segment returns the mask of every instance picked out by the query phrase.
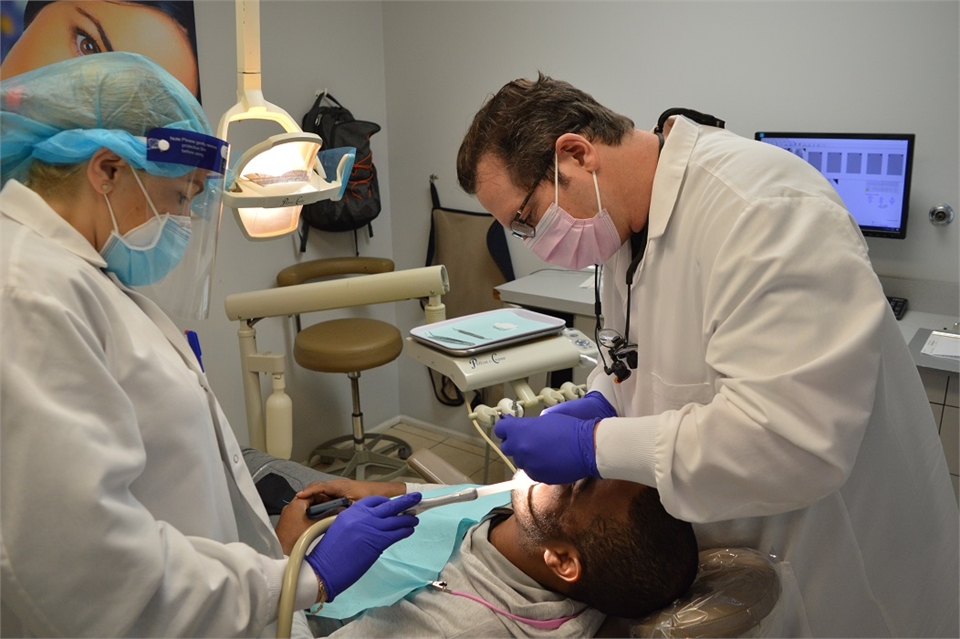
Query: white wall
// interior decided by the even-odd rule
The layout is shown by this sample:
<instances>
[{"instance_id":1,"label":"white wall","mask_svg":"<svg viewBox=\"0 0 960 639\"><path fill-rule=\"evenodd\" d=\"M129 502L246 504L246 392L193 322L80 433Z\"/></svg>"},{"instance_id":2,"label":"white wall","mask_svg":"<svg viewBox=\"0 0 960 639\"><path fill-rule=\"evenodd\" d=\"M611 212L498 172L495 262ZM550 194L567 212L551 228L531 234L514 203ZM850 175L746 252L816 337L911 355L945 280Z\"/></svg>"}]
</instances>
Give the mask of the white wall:
<instances>
[{"instance_id":1,"label":"white wall","mask_svg":"<svg viewBox=\"0 0 960 639\"><path fill-rule=\"evenodd\" d=\"M478 2L460 1L318 2L261 0L261 29L264 95L299 119L311 104L315 89L327 87L360 117L385 125L373 139L374 157L380 173L384 211L374 224L376 237L360 246L362 254L394 257L399 269L422 266L426 250L430 206L428 176L438 174L441 198L448 207L480 209L456 184L455 156L466 127L481 104L507 81L543 72L567 80L649 129L662 110L675 105L696 108L724 117L730 130L751 137L759 128L917 133L910 225L906 241L868 239L876 269L881 275L944 281L956 286L960 275L960 222L939 229L925 221L929 207L945 201L960 211L960 89L957 1L776 2ZM273 286L275 272L301 258L291 238L254 244L244 241L228 211L222 225L211 319L190 326L200 333L210 379L241 441L247 440L234 324L223 318L222 303L225 294ZM303 457L320 439L349 432L350 398L346 376L311 373L298 368L289 354L290 323L273 318L257 325L263 350L288 351L291 393L295 406L295 453ZM423 367L402 355L399 362L362 375L366 423L371 426L402 414L470 433L463 409L443 408L433 399ZM225 1L196 1L204 105L213 122L236 101L234 3ZM352 234L312 234L306 258L352 254ZM422 318L416 303L369 311L408 330ZM521 275L539 266L522 248L517 253Z\"/></svg>"},{"instance_id":2,"label":"white wall","mask_svg":"<svg viewBox=\"0 0 960 639\"><path fill-rule=\"evenodd\" d=\"M934 228L925 217L930 206L946 201L960 211L958 143L960 120L958 75L958 3L950 2L436 2L383 2L395 258L406 266L419 265L425 252L429 210L428 175L436 172L442 200L448 206L477 210L480 206L457 187L454 158L473 114L490 95L515 77L534 77L538 71L572 82L608 106L634 119L638 127L651 129L662 109L686 105L725 118L728 129L750 138L759 129L917 133L910 221L907 240L868 239L878 274L956 282L960 279L959 223ZM424 398L430 393L417 363L402 362L401 413L469 430L465 417Z\"/></svg>"}]
</instances>

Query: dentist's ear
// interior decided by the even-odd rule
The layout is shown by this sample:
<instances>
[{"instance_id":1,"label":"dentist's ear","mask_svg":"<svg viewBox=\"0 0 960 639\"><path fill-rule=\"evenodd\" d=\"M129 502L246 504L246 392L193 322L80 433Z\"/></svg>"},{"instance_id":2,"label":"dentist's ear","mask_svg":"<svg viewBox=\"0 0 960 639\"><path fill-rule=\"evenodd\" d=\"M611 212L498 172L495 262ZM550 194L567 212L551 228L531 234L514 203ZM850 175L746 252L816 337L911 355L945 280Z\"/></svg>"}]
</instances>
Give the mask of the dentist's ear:
<instances>
[{"instance_id":1,"label":"dentist's ear","mask_svg":"<svg viewBox=\"0 0 960 639\"><path fill-rule=\"evenodd\" d=\"M565 133L559 137L556 143L555 148L559 158L563 160L565 156L572 158L581 167L589 172L594 172L598 169L599 163L599 155L595 146L581 134L577 133Z\"/></svg>"},{"instance_id":2,"label":"dentist's ear","mask_svg":"<svg viewBox=\"0 0 960 639\"><path fill-rule=\"evenodd\" d=\"M571 544L567 542L556 542L545 547L543 553L544 563L551 572L568 584L573 584L581 578L583 570L579 551Z\"/></svg>"}]
</instances>

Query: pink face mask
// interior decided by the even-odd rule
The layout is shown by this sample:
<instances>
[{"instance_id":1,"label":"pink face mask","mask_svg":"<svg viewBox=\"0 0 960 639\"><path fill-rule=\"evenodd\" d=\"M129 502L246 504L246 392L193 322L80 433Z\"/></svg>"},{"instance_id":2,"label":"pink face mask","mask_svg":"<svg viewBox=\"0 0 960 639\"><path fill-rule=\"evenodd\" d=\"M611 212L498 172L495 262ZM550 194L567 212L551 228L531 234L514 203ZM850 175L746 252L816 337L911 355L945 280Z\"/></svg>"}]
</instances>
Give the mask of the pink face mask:
<instances>
[{"instance_id":1,"label":"pink face mask","mask_svg":"<svg viewBox=\"0 0 960 639\"><path fill-rule=\"evenodd\" d=\"M597 195L598 214L588 219L576 219L558 205L559 186L558 175L558 163L555 159L555 199L537 224L535 237L524 240L527 247L543 260L554 265L573 270L577 270L593 264L603 264L613 256L623 243L617 230L606 209L602 208L596 174L592 174Z\"/></svg>"}]
</instances>

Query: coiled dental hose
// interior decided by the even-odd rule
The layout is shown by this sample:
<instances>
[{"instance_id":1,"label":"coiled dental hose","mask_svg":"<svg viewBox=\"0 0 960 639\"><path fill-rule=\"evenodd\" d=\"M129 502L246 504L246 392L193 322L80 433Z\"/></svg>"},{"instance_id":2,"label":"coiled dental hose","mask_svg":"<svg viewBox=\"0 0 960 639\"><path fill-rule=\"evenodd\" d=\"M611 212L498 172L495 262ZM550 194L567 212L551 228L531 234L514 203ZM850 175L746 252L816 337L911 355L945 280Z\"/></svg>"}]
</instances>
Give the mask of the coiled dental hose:
<instances>
[{"instance_id":1,"label":"coiled dental hose","mask_svg":"<svg viewBox=\"0 0 960 639\"><path fill-rule=\"evenodd\" d=\"M500 457L512 472L516 473L517 469L485 432L484 428L492 428L501 417L507 415L518 417L523 417L525 407L535 407L542 402L547 408L569 400L583 397L586 393L586 385L577 385L569 381L563 383L559 389L544 387L536 397L528 392L524 393L521 386L518 393L522 398L515 400L508 398L502 398L495 408L482 404L471 410L469 403L465 404L469 418L478 432L485 441Z\"/></svg>"},{"instance_id":2,"label":"coiled dental hose","mask_svg":"<svg viewBox=\"0 0 960 639\"><path fill-rule=\"evenodd\" d=\"M325 533L336 518L336 514L320 520L308 528L299 538L291 551L284 574L278 607L277 628L277 639L287 639L291 637L296 594L298 585L300 569L309 548L313 541Z\"/></svg>"}]
</instances>

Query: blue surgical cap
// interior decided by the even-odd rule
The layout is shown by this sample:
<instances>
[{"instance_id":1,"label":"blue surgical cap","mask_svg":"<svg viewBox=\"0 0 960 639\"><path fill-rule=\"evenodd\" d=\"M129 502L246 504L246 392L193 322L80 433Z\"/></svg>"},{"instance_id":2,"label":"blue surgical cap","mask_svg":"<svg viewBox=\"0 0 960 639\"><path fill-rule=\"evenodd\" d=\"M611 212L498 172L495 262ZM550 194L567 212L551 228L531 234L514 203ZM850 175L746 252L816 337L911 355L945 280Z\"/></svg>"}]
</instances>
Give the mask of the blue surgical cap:
<instances>
[{"instance_id":1,"label":"blue surgical cap","mask_svg":"<svg viewBox=\"0 0 960 639\"><path fill-rule=\"evenodd\" d=\"M0 86L0 184L13 178L23 182L33 159L58 166L86 162L99 148L108 148L134 167L156 175L172 177L183 174L188 167L148 161L146 134L159 126L211 135L211 128L200 104L184 85L153 61L136 53L111 52L68 59L3 80Z\"/></svg>"}]
</instances>

